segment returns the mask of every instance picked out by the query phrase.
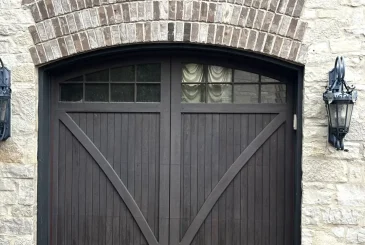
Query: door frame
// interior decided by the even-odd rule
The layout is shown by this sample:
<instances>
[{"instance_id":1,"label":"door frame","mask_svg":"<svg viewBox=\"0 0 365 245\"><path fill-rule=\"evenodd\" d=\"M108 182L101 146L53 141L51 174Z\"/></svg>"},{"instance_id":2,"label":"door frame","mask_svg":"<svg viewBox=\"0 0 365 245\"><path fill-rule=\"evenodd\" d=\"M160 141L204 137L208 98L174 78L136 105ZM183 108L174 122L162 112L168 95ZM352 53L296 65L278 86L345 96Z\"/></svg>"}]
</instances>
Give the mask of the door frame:
<instances>
[{"instance_id":1,"label":"door frame","mask_svg":"<svg viewBox=\"0 0 365 245\"><path fill-rule=\"evenodd\" d=\"M84 54L69 58L58 62L43 66L38 68L38 97L38 152L37 156L38 164L37 210L37 245L43 245L50 244L50 210L51 204L50 192L51 174L50 163L52 158L51 151L53 144L53 140L50 132L52 120L51 117L51 75L55 73L60 73L65 72L70 65L85 64L100 59L119 55L142 59L148 55L176 54L177 55L196 55L201 54L205 56L212 55L215 57L224 57L227 59L248 60L261 66L268 67L279 68L288 73L297 81L293 81L294 89L293 102L294 112L297 116L297 129L293 135L293 139L295 143L294 150L294 189L295 193L294 200L294 245L301 245L301 208L302 190L301 186L302 176L302 125L303 87L304 66L287 62L258 54L243 51L229 48L210 46L206 45L184 44L145 44L143 45L133 45L102 50Z\"/></svg>"}]
</instances>

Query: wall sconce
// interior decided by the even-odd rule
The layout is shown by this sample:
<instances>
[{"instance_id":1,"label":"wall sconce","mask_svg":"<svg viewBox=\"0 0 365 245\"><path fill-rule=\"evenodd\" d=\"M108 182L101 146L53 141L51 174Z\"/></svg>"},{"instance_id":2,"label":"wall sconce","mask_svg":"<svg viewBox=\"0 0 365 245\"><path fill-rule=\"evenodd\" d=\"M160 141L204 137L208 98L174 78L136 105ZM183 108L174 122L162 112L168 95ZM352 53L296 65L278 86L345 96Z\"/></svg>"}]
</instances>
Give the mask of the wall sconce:
<instances>
[{"instance_id":1,"label":"wall sconce","mask_svg":"<svg viewBox=\"0 0 365 245\"><path fill-rule=\"evenodd\" d=\"M323 96L327 110L329 127L328 140L337 150L344 150L344 144L343 140L345 136L349 131L350 123L354 104L357 99L357 92L353 85L348 85L344 79L345 75L345 65L343 57L337 57L334 68L329 73L329 84Z\"/></svg>"},{"instance_id":2,"label":"wall sconce","mask_svg":"<svg viewBox=\"0 0 365 245\"><path fill-rule=\"evenodd\" d=\"M1 65L0 70L0 141L5 141L6 139L10 137L10 116L11 110L10 112L11 106L11 77L10 70L5 67L1 59L0 60Z\"/></svg>"}]
</instances>

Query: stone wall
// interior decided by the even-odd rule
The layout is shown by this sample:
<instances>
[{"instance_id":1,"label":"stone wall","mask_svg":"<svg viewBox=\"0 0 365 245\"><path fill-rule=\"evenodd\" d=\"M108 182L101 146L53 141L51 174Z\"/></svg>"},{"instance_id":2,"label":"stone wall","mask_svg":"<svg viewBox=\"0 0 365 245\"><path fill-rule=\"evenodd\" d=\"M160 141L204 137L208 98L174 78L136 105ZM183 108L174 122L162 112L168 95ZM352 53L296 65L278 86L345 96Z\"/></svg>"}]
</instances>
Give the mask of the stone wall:
<instances>
[{"instance_id":1,"label":"stone wall","mask_svg":"<svg viewBox=\"0 0 365 245\"><path fill-rule=\"evenodd\" d=\"M305 45L308 45L308 55L305 63L304 114L303 169L302 243L304 245L333 244L365 244L365 156L364 152L365 142L365 42L365 1L357 0L307 0L301 18L309 24L304 40ZM336 151L326 142L327 132L327 126L326 115L321 96L327 81L327 73L334 65L334 61L337 55L344 55L346 64L346 80L355 85L359 91L359 98L354 110L350 133L346 136L345 145L349 152Z\"/></svg>"},{"instance_id":2,"label":"stone wall","mask_svg":"<svg viewBox=\"0 0 365 245\"><path fill-rule=\"evenodd\" d=\"M120 28L125 21L115 16L102 21L103 12L107 17L108 3L113 3L113 9L121 1L89 0L44 0L39 1L27 0L0 0L0 57L12 71L13 90L12 109L12 137L0 145L0 244L11 245L36 244L36 181L37 121L37 70L34 65L51 61L98 48L131 42L190 41L235 47L263 53L305 64L303 162L302 245L312 245L365 244L365 69L365 0L306 0L300 21L297 6L302 6L304 1L274 0L264 1L253 0L204 1L186 1L180 17L177 10L180 1L174 1L175 10L165 10L164 0L157 3L158 14L154 12L149 16L145 11L142 20L138 11L132 9L140 5L136 2L131 4L129 10L137 13L129 16L129 20L135 17L137 21L124 26L127 33L130 29L134 35L124 39ZM347 80L356 85L359 90L359 100L355 108L351 130L346 139L346 147L350 152L338 152L327 144L327 123L325 110L322 100L322 93L326 84L328 71L333 67L335 58L338 54L345 56L347 65ZM197 3L202 11L198 16L184 14L185 9L193 9ZM69 15L74 11L82 14L81 26L70 26L70 22L76 24L76 15ZM240 21L241 15L237 15L237 9L246 11L244 23ZM215 6L214 18L209 22L210 6ZM97 11L98 21L94 23L91 17L92 11ZM146 1L141 9L145 10L147 5L156 6L152 1ZM110 21L119 21L118 28L109 26ZM213 28L216 36L209 38L209 28ZM250 11L255 12L255 17L250 24ZM99 31L103 31L103 39L98 39ZM278 40L280 49L274 49L276 40ZM142 27L137 25L138 21L143 21ZM251 34L255 44L249 42ZM305 26L307 30L303 37Z\"/></svg>"}]
</instances>

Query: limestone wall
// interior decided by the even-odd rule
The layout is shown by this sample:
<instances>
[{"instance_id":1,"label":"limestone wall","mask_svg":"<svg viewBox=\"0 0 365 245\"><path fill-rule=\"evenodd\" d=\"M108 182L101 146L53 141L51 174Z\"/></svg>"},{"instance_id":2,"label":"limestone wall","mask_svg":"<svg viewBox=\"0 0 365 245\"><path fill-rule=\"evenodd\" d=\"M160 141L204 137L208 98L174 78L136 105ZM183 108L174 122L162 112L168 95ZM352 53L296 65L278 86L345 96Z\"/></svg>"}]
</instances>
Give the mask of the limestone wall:
<instances>
[{"instance_id":1,"label":"limestone wall","mask_svg":"<svg viewBox=\"0 0 365 245\"><path fill-rule=\"evenodd\" d=\"M300 23L308 23L301 50L293 60L305 63L304 116L303 164L302 245L312 245L365 244L365 90L365 0L306 0ZM34 34L34 27L30 29L34 37L29 34L28 27L33 26L35 22L28 4L23 6L21 0L0 0L0 57L12 71L13 92L12 107L12 137L4 143L0 143L0 244L11 245L36 244L36 204L37 120L37 72L28 49L34 46L33 39L42 37L39 33ZM328 71L333 67L335 56L345 55L347 68L346 79L359 88L359 100L355 108L350 132L346 139L346 147L350 152L338 152L327 144L327 123L325 110L322 100L322 93L326 84ZM265 53L266 41L275 34L266 35L260 28L260 32L252 31L257 39L257 33L263 33L264 39L262 45L251 45L254 50L258 48ZM70 10L75 0L45 0L45 3L53 2L60 8L69 4ZM249 2L261 7L266 0L256 1L229 0L228 3L244 4ZM276 51L279 57L283 54L290 58L289 48L284 44ZM283 10L293 2L288 0L268 0L272 3L277 2ZM60 58L61 49L51 50L51 59ZM230 43L242 43L237 38L233 39L236 28L232 26ZM278 24L290 30L288 16ZM273 40L266 50L269 55L273 50ZM169 41L167 21L163 21L163 27L167 26L166 36ZM185 40L183 28L180 37ZM230 15L235 16L233 6ZM304 1L297 0L293 6ZM203 30L209 26L203 23ZM24 0L26 4L34 0ZM86 0L86 5L93 1ZM242 32L248 34L244 27ZM262 15L260 21L265 22ZM82 52L84 47L80 46Z\"/></svg>"}]
</instances>

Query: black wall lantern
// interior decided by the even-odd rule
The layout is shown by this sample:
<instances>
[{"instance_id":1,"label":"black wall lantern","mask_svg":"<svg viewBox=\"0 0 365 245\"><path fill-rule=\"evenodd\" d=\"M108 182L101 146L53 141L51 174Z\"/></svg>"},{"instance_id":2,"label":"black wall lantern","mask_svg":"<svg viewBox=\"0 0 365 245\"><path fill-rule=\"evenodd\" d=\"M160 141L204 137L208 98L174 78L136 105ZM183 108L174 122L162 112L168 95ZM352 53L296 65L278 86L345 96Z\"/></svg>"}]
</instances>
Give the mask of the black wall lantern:
<instances>
[{"instance_id":1,"label":"black wall lantern","mask_svg":"<svg viewBox=\"0 0 365 245\"><path fill-rule=\"evenodd\" d=\"M328 115L329 129L328 141L338 150L344 150L344 144L343 140L345 136L349 131L350 123L354 104L357 99L357 92L353 85L348 85L344 79L345 77L345 65L343 57L337 57L334 69L329 72L329 84L323 96L325 103Z\"/></svg>"},{"instance_id":2,"label":"black wall lantern","mask_svg":"<svg viewBox=\"0 0 365 245\"><path fill-rule=\"evenodd\" d=\"M0 59L1 66L0 69L0 141L3 141L10 137L10 116L11 110L10 112L11 106L11 81L10 70L5 67L4 66L2 60Z\"/></svg>"}]
</instances>

